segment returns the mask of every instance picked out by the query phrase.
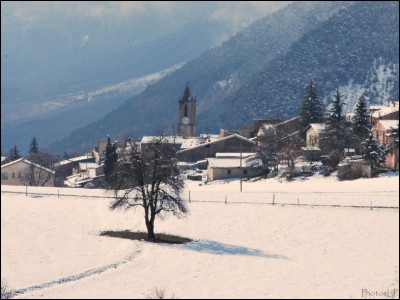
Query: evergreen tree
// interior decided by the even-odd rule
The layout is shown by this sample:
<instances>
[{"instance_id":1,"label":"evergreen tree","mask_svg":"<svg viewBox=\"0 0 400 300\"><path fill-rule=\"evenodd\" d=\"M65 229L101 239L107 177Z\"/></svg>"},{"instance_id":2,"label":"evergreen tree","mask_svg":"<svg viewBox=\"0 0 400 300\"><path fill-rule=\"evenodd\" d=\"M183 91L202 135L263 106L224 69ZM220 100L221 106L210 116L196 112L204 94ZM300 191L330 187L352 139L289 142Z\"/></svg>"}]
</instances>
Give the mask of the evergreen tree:
<instances>
[{"instance_id":1,"label":"evergreen tree","mask_svg":"<svg viewBox=\"0 0 400 300\"><path fill-rule=\"evenodd\" d=\"M361 142L366 140L365 139L369 136L370 132L369 115L368 110L368 106L367 101L362 94L357 101L354 113L352 131L353 138L354 142L354 146L356 149L360 149Z\"/></svg>"},{"instance_id":2,"label":"evergreen tree","mask_svg":"<svg viewBox=\"0 0 400 300\"><path fill-rule=\"evenodd\" d=\"M108 181L109 177L117 163L117 156L116 149L116 145L115 143L111 144L110 136L109 138L108 136L108 141L107 143L105 157L104 164L104 168L105 180Z\"/></svg>"},{"instance_id":3,"label":"evergreen tree","mask_svg":"<svg viewBox=\"0 0 400 300\"><path fill-rule=\"evenodd\" d=\"M35 154L39 153L39 149L36 137L33 137L33 138L30 144L28 153L30 154L35 153Z\"/></svg>"},{"instance_id":4,"label":"evergreen tree","mask_svg":"<svg viewBox=\"0 0 400 300\"><path fill-rule=\"evenodd\" d=\"M312 80L307 87L307 91L303 99L301 106L300 116L301 120L301 130L303 130L311 123L322 123L324 120L324 106L319 97L316 91L316 88Z\"/></svg>"},{"instance_id":5,"label":"evergreen tree","mask_svg":"<svg viewBox=\"0 0 400 300\"><path fill-rule=\"evenodd\" d=\"M370 133L368 138L362 143L363 149L363 157L370 162L373 169L380 163L384 162L385 158L388 153L389 149L379 144L378 140L374 138L373 137L372 133Z\"/></svg>"},{"instance_id":6,"label":"evergreen tree","mask_svg":"<svg viewBox=\"0 0 400 300\"><path fill-rule=\"evenodd\" d=\"M344 103L342 96L337 88L333 97L330 110L329 111L329 115L326 121L326 133L324 137L329 151L337 150L340 153L342 153L346 145L346 126L345 117L343 113L343 109Z\"/></svg>"},{"instance_id":7,"label":"evergreen tree","mask_svg":"<svg viewBox=\"0 0 400 300\"><path fill-rule=\"evenodd\" d=\"M20 157L19 150L16 145L10 149L9 152L9 160L12 161L16 160L22 157L21 156Z\"/></svg>"}]
</instances>

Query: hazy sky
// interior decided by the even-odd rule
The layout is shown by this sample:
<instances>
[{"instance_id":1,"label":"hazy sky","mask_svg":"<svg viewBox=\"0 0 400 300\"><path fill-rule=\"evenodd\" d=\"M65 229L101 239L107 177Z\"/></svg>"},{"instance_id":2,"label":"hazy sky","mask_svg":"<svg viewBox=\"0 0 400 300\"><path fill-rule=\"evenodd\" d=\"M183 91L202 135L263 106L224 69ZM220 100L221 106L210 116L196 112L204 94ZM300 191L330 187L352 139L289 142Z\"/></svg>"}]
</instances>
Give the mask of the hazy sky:
<instances>
[{"instance_id":1,"label":"hazy sky","mask_svg":"<svg viewBox=\"0 0 400 300\"><path fill-rule=\"evenodd\" d=\"M228 2L216 1L149 1L131 1L99 2L80 1L76 2L24 1L1 1L1 56L2 92L8 87L7 91L18 94L22 81L25 88L48 91L67 78L71 78L83 70L94 70L96 66L107 60L129 54L129 59L134 59L140 48L145 49L148 44L173 37L178 33L199 34L198 44L205 49L216 46L250 23L287 5L289 2L273 1L265 2L253 1ZM182 39L176 41L178 47L184 48ZM208 40L201 44L206 35ZM197 27L197 31L190 30ZM194 34L190 38L197 38Z\"/></svg>"},{"instance_id":2,"label":"hazy sky","mask_svg":"<svg viewBox=\"0 0 400 300\"><path fill-rule=\"evenodd\" d=\"M1 6L2 26L10 22L24 24L24 26L29 26L38 22L54 22L63 19L85 18L102 19L106 18L121 21L132 18L156 18L161 22L168 20L168 23L184 23L196 18L203 17L211 18L223 22L229 22L238 28L287 5L288 1L234 1L230 2L214 1L138 1L88 2L84 1L72 2L60 2L36 1L32 2L18 1L2 1Z\"/></svg>"}]
</instances>

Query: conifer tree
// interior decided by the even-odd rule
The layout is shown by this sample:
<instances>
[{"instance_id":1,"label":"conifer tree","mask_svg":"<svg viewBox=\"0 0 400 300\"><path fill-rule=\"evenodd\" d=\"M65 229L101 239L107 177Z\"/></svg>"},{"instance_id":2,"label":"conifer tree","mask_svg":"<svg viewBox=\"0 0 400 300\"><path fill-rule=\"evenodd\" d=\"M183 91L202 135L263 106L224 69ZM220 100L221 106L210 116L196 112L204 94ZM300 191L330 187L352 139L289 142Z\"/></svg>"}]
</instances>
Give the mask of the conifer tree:
<instances>
[{"instance_id":1,"label":"conifer tree","mask_svg":"<svg viewBox=\"0 0 400 300\"><path fill-rule=\"evenodd\" d=\"M21 158L20 153L19 155L19 150L15 144L14 147L12 147L9 151L9 157L10 161L13 161L18 159Z\"/></svg>"},{"instance_id":2,"label":"conifer tree","mask_svg":"<svg viewBox=\"0 0 400 300\"><path fill-rule=\"evenodd\" d=\"M384 162L385 158L388 153L389 149L379 144L378 140L374 138L373 137L372 133L370 133L367 139L362 143L363 149L363 157L370 162L373 169L380 163Z\"/></svg>"},{"instance_id":3,"label":"conifer tree","mask_svg":"<svg viewBox=\"0 0 400 300\"><path fill-rule=\"evenodd\" d=\"M117 156L116 149L116 145L115 143L111 144L111 141L109 136L108 139L106 149L104 164L104 168L105 180L108 181L109 176L110 176L114 168L117 163Z\"/></svg>"},{"instance_id":4,"label":"conifer tree","mask_svg":"<svg viewBox=\"0 0 400 300\"><path fill-rule=\"evenodd\" d=\"M352 132L354 143L354 147L360 149L361 142L368 138L370 131L369 117L368 106L367 101L362 94L357 101L355 108L353 120Z\"/></svg>"},{"instance_id":5,"label":"conifer tree","mask_svg":"<svg viewBox=\"0 0 400 300\"><path fill-rule=\"evenodd\" d=\"M326 140L326 144L330 151L336 150L342 153L346 145L346 126L345 117L343 113L343 107L345 103L342 96L337 88L333 97L328 117L326 121L326 133L324 137Z\"/></svg>"},{"instance_id":6,"label":"conifer tree","mask_svg":"<svg viewBox=\"0 0 400 300\"><path fill-rule=\"evenodd\" d=\"M35 154L39 153L39 149L36 137L33 137L33 138L30 144L28 153L31 154Z\"/></svg>"},{"instance_id":7,"label":"conifer tree","mask_svg":"<svg viewBox=\"0 0 400 300\"><path fill-rule=\"evenodd\" d=\"M301 130L305 129L310 123L322 123L324 120L324 106L319 97L316 91L316 88L313 81L310 81L307 87L307 90L302 102L301 107L300 115L301 121Z\"/></svg>"}]
</instances>

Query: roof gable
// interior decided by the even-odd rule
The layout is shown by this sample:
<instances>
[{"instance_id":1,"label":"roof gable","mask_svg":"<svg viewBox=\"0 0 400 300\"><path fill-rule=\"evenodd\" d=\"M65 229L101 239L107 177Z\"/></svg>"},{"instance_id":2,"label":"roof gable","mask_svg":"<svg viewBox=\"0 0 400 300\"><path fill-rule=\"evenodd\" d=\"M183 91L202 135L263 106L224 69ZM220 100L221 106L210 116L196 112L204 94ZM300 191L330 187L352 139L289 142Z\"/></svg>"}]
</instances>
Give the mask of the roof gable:
<instances>
[{"instance_id":1,"label":"roof gable","mask_svg":"<svg viewBox=\"0 0 400 300\"><path fill-rule=\"evenodd\" d=\"M324 132L326 128L326 127L324 123L312 123L308 125L304 130L304 131L308 131L311 127L312 128L319 134Z\"/></svg>"},{"instance_id":2,"label":"roof gable","mask_svg":"<svg viewBox=\"0 0 400 300\"><path fill-rule=\"evenodd\" d=\"M9 166L17 163L20 162L26 163L26 164L34 166L38 168L46 171L50 173L55 174L55 171L51 170L47 168L32 162L24 158L20 158L20 159L15 160L9 163L5 164L1 166L2 169Z\"/></svg>"},{"instance_id":3,"label":"roof gable","mask_svg":"<svg viewBox=\"0 0 400 300\"><path fill-rule=\"evenodd\" d=\"M232 134L232 135L209 142L198 145L190 148L178 151L177 153L182 153L186 151L188 151L209 145L211 145L220 142L235 138L240 139L251 144L256 145L256 143L255 142L248 139L237 134Z\"/></svg>"}]
</instances>

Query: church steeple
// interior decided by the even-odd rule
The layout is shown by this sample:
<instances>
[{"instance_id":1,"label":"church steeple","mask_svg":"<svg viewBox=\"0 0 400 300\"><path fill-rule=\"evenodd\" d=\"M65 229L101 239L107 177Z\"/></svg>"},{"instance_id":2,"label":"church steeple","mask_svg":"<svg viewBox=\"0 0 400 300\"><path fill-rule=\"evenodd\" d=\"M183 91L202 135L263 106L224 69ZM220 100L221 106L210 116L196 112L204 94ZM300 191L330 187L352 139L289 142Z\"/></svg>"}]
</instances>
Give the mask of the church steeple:
<instances>
[{"instance_id":1,"label":"church steeple","mask_svg":"<svg viewBox=\"0 0 400 300\"><path fill-rule=\"evenodd\" d=\"M196 98L191 96L188 82L187 81L183 96L179 100L179 135L186 137L192 137L195 135L196 127Z\"/></svg>"},{"instance_id":2,"label":"church steeple","mask_svg":"<svg viewBox=\"0 0 400 300\"><path fill-rule=\"evenodd\" d=\"M182 101L190 101L191 97L189 86L187 81L186 83L186 87L182 98Z\"/></svg>"}]
</instances>

